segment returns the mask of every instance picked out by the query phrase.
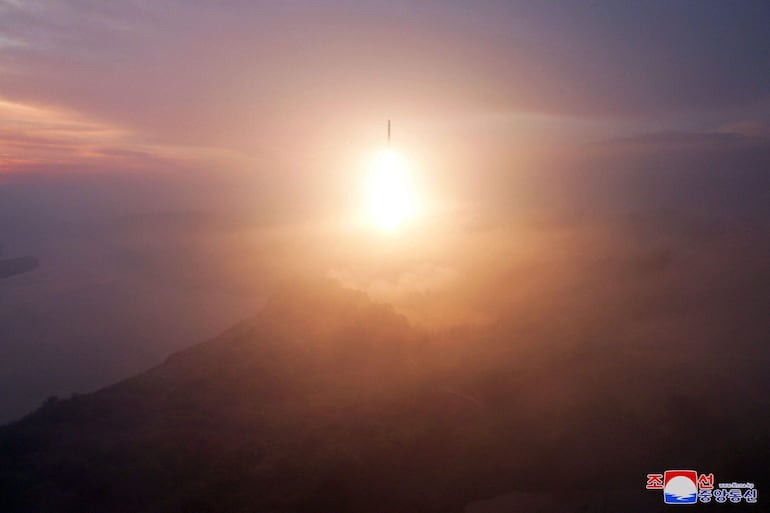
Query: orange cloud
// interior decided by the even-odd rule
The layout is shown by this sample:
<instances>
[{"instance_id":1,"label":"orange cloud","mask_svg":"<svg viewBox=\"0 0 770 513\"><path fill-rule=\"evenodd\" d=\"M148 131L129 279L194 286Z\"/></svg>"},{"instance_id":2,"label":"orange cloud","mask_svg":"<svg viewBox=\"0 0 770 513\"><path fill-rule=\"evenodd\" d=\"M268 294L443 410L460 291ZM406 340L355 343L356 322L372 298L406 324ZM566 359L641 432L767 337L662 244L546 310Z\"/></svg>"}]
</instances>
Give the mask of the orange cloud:
<instances>
[{"instance_id":1,"label":"orange cloud","mask_svg":"<svg viewBox=\"0 0 770 513\"><path fill-rule=\"evenodd\" d=\"M0 98L0 172L16 172L53 166L64 166L81 170L128 169L143 169L150 163L221 161L232 160L238 156L212 148L197 148L155 144L144 140L132 131L103 122L91 119L79 113L45 105L36 105Z\"/></svg>"}]
</instances>

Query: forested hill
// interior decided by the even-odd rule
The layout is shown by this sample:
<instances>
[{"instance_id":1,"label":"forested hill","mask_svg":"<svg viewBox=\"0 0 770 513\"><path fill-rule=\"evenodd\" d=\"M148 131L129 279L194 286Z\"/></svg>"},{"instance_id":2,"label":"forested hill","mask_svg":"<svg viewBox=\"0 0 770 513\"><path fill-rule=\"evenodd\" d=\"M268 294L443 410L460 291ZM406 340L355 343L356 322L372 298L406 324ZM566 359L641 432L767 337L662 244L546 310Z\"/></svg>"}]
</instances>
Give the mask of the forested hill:
<instances>
[{"instance_id":1,"label":"forested hill","mask_svg":"<svg viewBox=\"0 0 770 513\"><path fill-rule=\"evenodd\" d=\"M363 293L317 284L292 288L274 297L260 313L210 340L173 355L154 369L94 393L49 401L33 414L0 429L0 510L5 512L202 513L210 512L439 513L461 512L468 502L516 490L544 492L617 488L644 495L644 473L682 466L712 471L729 479L755 480L762 494L770 454L764 407L716 374L690 367L685 377L676 362L652 358L643 345L608 352L603 340L578 347L528 334L515 334L504 326L460 328L435 332L413 327L389 306L372 302Z\"/></svg>"}]
</instances>

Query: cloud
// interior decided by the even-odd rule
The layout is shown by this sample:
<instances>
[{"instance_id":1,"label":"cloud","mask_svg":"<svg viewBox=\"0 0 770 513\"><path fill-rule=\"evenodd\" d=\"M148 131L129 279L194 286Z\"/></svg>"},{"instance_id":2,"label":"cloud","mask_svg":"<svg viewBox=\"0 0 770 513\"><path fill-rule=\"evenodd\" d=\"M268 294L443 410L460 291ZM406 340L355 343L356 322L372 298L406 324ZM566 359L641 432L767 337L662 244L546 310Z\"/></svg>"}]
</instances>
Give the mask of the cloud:
<instances>
[{"instance_id":1,"label":"cloud","mask_svg":"<svg viewBox=\"0 0 770 513\"><path fill-rule=\"evenodd\" d=\"M726 124L720 127L719 132L742 135L746 137L763 138L770 138L770 123L753 120L742 120Z\"/></svg>"},{"instance_id":2,"label":"cloud","mask_svg":"<svg viewBox=\"0 0 770 513\"><path fill-rule=\"evenodd\" d=\"M220 164L237 160L233 153L205 147L188 147L153 144L138 134L127 129L90 119L81 114L64 109L9 100L0 98L0 173L10 173L40 169L76 170L80 171L97 170L147 170L156 171L174 166L204 165L215 161Z\"/></svg>"},{"instance_id":3,"label":"cloud","mask_svg":"<svg viewBox=\"0 0 770 513\"><path fill-rule=\"evenodd\" d=\"M363 265L357 268L333 269L328 272L329 276L344 286L364 291L372 297L384 302L402 304L407 303L416 296L421 302L425 296L441 294L451 288L459 279L458 271L448 264L425 262L411 263L405 268L392 270L388 272L374 273Z\"/></svg>"},{"instance_id":4,"label":"cloud","mask_svg":"<svg viewBox=\"0 0 770 513\"><path fill-rule=\"evenodd\" d=\"M764 52L769 39L760 20L767 19L767 6L757 2L740 9L727 5L696 9L664 5L596 3L588 7L568 1L556 7L483 3L471 12L458 4L414 4L402 2L368 2L350 10L350 3L276 2L148 2L136 0L109 4L80 0L3 3L0 35L6 43L0 52L0 90L11 100L66 108L94 119L137 132L158 144L214 146L263 156L313 148L334 130L340 140L349 140L367 119L392 114L419 124L451 122L467 133L464 120L490 113L537 113L568 119L659 120L682 126L700 119L752 113L767 117L770 106L770 83L759 77L770 76Z\"/></svg>"},{"instance_id":5,"label":"cloud","mask_svg":"<svg viewBox=\"0 0 770 513\"><path fill-rule=\"evenodd\" d=\"M697 146L701 148L722 148L730 144L748 143L756 145L770 145L770 124L754 121L739 121L737 122L724 124L716 130L699 132L670 130L639 133L628 136L614 138L598 143L610 146L667 146L690 147Z\"/></svg>"},{"instance_id":6,"label":"cloud","mask_svg":"<svg viewBox=\"0 0 770 513\"><path fill-rule=\"evenodd\" d=\"M107 144L115 144L126 139L126 134L113 128L85 120L80 116L55 109L2 100L0 104L0 151L2 155L0 162L0 170L15 170L23 166L41 163L72 163L93 157L100 147Z\"/></svg>"},{"instance_id":7,"label":"cloud","mask_svg":"<svg viewBox=\"0 0 770 513\"><path fill-rule=\"evenodd\" d=\"M0 260L0 279L7 278L33 270L39 266L39 262L33 257L19 257L12 259L4 259Z\"/></svg>"},{"instance_id":8,"label":"cloud","mask_svg":"<svg viewBox=\"0 0 770 513\"><path fill-rule=\"evenodd\" d=\"M710 184L716 179L721 180L726 189L736 186L746 186L747 173L755 176L750 180L761 180L770 162L770 139L765 132L765 126L761 124L740 122L723 126L716 130L700 132L676 131L666 131L650 132L612 139L585 147L586 153L604 168L615 168L622 172L629 170L633 172L650 173L666 172L673 176L694 175L687 179L691 186L700 188L702 184ZM700 185L695 175L701 175Z\"/></svg>"}]
</instances>

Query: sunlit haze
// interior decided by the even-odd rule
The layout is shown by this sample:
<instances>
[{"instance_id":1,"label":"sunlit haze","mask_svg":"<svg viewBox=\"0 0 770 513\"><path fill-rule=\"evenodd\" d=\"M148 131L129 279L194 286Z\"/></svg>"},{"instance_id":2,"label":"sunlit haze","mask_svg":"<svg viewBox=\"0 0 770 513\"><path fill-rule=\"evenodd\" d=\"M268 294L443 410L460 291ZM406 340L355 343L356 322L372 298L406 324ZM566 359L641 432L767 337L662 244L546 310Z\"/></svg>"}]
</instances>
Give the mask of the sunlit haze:
<instances>
[{"instance_id":1,"label":"sunlit haze","mask_svg":"<svg viewBox=\"0 0 770 513\"><path fill-rule=\"evenodd\" d=\"M220 0L0 0L0 425L0 473L0 512L177 513L479 513L605 511L652 512L664 502L640 483L646 473L696 467L726 480L755 480L767 498L770 454L770 316L770 3L766 0L587 1L583 0Z\"/></svg>"}]
</instances>

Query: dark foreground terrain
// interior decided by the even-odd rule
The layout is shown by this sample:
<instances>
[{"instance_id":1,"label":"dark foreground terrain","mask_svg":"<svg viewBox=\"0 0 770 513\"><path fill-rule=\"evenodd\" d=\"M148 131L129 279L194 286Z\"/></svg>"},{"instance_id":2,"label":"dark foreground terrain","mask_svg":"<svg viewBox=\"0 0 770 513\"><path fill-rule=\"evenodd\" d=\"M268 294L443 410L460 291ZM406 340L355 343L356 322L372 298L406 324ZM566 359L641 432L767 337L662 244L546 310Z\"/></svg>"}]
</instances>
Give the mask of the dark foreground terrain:
<instances>
[{"instance_id":1,"label":"dark foreground terrain","mask_svg":"<svg viewBox=\"0 0 770 513\"><path fill-rule=\"evenodd\" d=\"M263 311L213 339L171 356L155 369L94 393L49 401L33 414L0 429L0 512L203 513L207 512L430 513L514 511L663 511L661 493L644 490L646 474L672 468L691 468L715 473L718 479L754 481L759 489L758 505L700 505L690 509L767 511L769 451L766 378L749 360L733 360L729 368L703 361L691 353L665 352L646 339L617 348L603 339L548 345L524 329L514 334L508 325L429 332L410 326L402 316L356 292L314 284L276 296ZM743 345L740 354L746 355L753 345Z\"/></svg>"}]
</instances>

